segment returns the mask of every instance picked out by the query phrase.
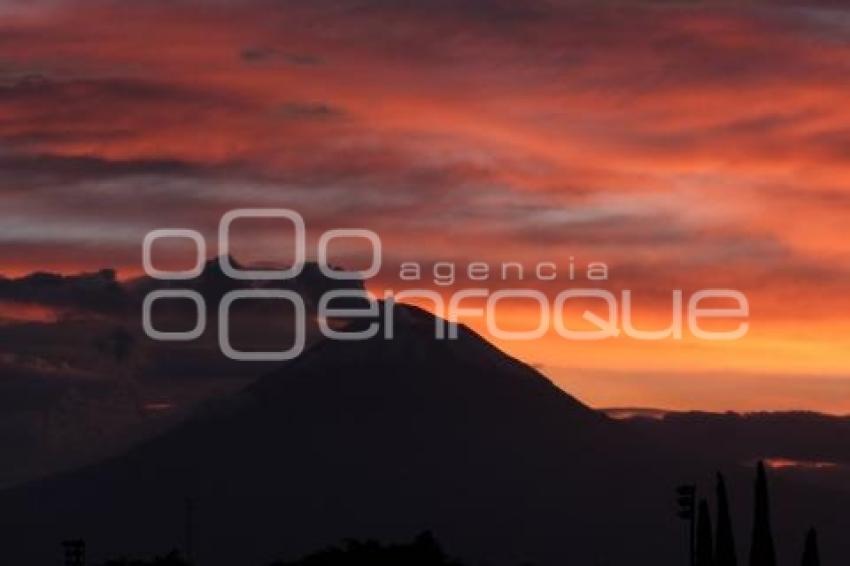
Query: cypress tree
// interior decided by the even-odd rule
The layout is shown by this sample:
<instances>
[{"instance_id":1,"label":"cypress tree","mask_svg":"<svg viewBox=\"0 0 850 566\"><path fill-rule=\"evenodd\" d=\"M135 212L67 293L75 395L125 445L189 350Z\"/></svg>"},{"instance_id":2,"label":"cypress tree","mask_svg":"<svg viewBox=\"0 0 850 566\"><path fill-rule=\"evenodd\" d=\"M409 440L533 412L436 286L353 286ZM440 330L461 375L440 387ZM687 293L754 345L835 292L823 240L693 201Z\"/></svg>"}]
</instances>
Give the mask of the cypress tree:
<instances>
[{"instance_id":1,"label":"cypress tree","mask_svg":"<svg viewBox=\"0 0 850 566\"><path fill-rule=\"evenodd\" d=\"M807 534L805 543L805 547L802 562L802 566L820 566L820 562L817 538L817 533L815 529L810 529Z\"/></svg>"},{"instance_id":2,"label":"cypress tree","mask_svg":"<svg viewBox=\"0 0 850 566\"><path fill-rule=\"evenodd\" d=\"M768 489L764 462L758 462L755 485L754 516L750 554L750 566L776 566L776 556L770 522L769 501Z\"/></svg>"},{"instance_id":3,"label":"cypress tree","mask_svg":"<svg viewBox=\"0 0 850 566\"><path fill-rule=\"evenodd\" d=\"M717 477L716 493L717 501L717 534L715 552L715 562L716 566L737 566L737 556L726 487L724 478L722 474L718 472Z\"/></svg>"},{"instance_id":4,"label":"cypress tree","mask_svg":"<svg viewBox=\"0 0 850 566\"><path fill-rule=\"evenodd\" d=\"M695 566L714 566L713 547L713 532L708 504L706 500L702 499L699 505L696 548L696 555Z\"/></svg>"}]
</instances>

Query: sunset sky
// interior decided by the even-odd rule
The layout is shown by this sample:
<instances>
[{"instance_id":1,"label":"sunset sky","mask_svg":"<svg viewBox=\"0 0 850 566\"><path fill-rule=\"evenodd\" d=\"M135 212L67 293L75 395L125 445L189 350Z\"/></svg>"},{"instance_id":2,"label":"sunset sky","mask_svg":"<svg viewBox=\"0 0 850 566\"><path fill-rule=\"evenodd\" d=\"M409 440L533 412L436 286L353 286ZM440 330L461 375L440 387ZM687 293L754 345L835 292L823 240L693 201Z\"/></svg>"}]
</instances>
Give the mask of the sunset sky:
<instances>
[{"instance_id":1,"label":"sunset sky","mask_svg":"<svg viewBox=\"0 0 850 566\"><path fill-rule=\"evenodd\" d=\"M611 271L606 290L632 290L641 326L658 329L670 320L672 289L730 288L744 291L751 305L750 334L736 342L610 340L576 344L553 335L528 343L496 342L590 405L726 410L807 409L850 415L850 10L837 2L700 2L412 0L216 1L0 1L0 273L11 279L37 270L73 274L113 266L124 279L141 275L141 239L153 228L187 227L205 233L213 256L220 215L234 208L287 207L305 216L311 243L327 228L369 228L383 239L385 267L369 289L403 288L395 267L401 262L542 262L580 266L576 281L524 282L549 293L596 285L580 275L588 262L605 262ZM285 262L280 225L258 221L241 226L234 252L244 262ZM4 303L6 317L47 317L39 305ZM176 246L159 254L160 265L191 264L191 252ZM526 305L513 305L499 316L521 326L534 317Z\"/></svg>"}]
</instances>

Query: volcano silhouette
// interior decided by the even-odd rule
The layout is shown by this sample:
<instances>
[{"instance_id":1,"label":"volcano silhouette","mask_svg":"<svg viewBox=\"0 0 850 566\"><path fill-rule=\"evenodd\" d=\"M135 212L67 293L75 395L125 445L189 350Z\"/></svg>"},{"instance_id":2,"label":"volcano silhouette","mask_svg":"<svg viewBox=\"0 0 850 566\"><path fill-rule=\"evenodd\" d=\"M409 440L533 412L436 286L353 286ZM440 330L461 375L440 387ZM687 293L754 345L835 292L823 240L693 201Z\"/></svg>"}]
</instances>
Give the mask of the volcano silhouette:
<instances>
[{"instance_id":1,"label":"volcano silhouette","mask_svg":"<svg viewBox=\"0 0 850 566\"><path fill-rule=\"evenodd\" d=\"M292 558L346 537L406 540L425 529L435 532L450 553L475 563L504 564L679 564L681 526L674 517L670 490L692 464L648 445L643 438L576 401L530 367L501 352L463 326L457 340L439 340L434 337L435 317L411 306L394 307L394 339L376 338L358 342L324 341L252 384L237 396L209 406L172 431L113 460L66 475L40 481L0 495L0 535L11 564L48 564L55 560L58 541L73 537L86 538L92 558L149 554L183 546L190 530L196 562L207 566L266 564L278 558ZM184 506L187 498L194 502L193 522L187 527Z\"/></svg>"}]
</instances>

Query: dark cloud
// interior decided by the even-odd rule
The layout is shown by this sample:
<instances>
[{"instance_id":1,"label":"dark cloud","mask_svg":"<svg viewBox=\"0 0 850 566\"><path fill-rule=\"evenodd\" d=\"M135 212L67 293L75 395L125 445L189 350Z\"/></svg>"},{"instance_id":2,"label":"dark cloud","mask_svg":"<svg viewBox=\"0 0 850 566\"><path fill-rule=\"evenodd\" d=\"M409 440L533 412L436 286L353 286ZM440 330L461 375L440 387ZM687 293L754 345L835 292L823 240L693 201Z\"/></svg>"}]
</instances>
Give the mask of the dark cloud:
<instances>
[{"instance_id":1,"label":"dark cloud","mask_svg":"<svg viewBox=\"0 0 850 566\"><path fill-rule=\"evenodd\" d=\"M239 53L240 58L247 63L259 63L280 62L297 66L302 66L309 67L324 64L323 59L319 56L307 53L285 53L281 52L277 49L269 47L247 47Z\"/></svg>"},{"instance_id":2,"label":"dark cloud","mask_svg":"<svg viewBox=\"0 0 850 566\"><path fill-rule=\"evenodd\" d=\"M43 75L27 75L0 85L0 105L19 105L18 109L29 109L45 111L54 111L56 116L73 116L74 112L83 110L98 111L121 108L129 110L138 105L146 106L161 104L181 104L199 107L214 105L226 105L235 106L241 103L238 99L221 92L210 92L171 82L128 78L81 78L61 79ZM21 120L21 116L7 116L1 123L6 124Z\"/></svg>"},{"instance_id":3,"label":"dark cloud","mask_svg":"<svg viewBox=\"0 0 850 566\"><path fill-rule=\"evenodd\" d=\"M95 273L76 275L62 275L47 273L38 273L16 279L0 277L0 302L31 304L36 304L72 312L85 311L96 313L110 313L125 312L130 303L129 295L118 281L114 270L106 269Z\"/></svg>"},{"instance_id":4,"label":"dark cloud","mask_svg":"<svg viewBox=\"0 0 850 566\"><path fill-rule=\"evenodd\" d=\"M277 110L277 115L289 119L326 119L342 117L346 114L342 109L320 102L288 102L281 105Z\"/></svg>"},{"instance_id":5,"label":"dark cloud","mask_svg":"<svg viewBox=\"0 0 850 566\"><path fill-rule=\"evenodd\" d=\"M225 169L221 167L205 166L175 159L107 159L96 156L69 156L45 154L0 154L0 165L7 181L6 190L17 188L16 184L9 181L14 179L21 183L20 188L43 184L47 182L68 184L84 180L112 179L129 176L141 176L202 177ZM42 140L55 138L49 134ZM34 141L36 137L31 137L29 141Z\"/></svg>"},{"instance_id":6,"label":"dark cloud","mask_svg":"<svg viewBox=\"0 0 850 566\"><path fill-rule=\"evenodd\" d=\"M277 53L274 49L261 47L250 47L242 50L239 57L248 62L260 62L269 60L275 57Z\"/></svg>"},{"instance_id":7,"label":"dark cloud","mask_svg":"<svg viewBox=\"0 0 850 566\"><path fill-rule=\"evenodd\" d=\"M87 147L106 148L134 142L152 130L167 131L188 123L205 124L212 115L221 116L248 109L252 105L244 99L226 92L185 86L178 81L150 80L130 78L77 78L63 79L41 76L28 76L0 84L0 140L5 150L36 155L57 153L78 157L104 157L101 151L80 150ZM181 161L176 156L164 156L161 161ZM115 161L134 160L130 158L113 157Z\"/></svg>"}]
</instances>

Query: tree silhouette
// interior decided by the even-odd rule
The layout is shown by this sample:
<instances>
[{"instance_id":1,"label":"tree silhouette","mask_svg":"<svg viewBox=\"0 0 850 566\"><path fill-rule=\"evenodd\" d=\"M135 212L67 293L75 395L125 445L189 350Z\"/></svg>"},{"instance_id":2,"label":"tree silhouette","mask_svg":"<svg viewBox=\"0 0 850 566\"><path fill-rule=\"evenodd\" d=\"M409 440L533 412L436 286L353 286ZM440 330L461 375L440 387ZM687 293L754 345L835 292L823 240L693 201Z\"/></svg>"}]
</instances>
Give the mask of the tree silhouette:
<instances>
[{"instance_id":1,"label":"tree silhouette","mask_svg":"<svg viewBox=\"0 0 850 566\"><path fill-rule=\"evenodd\" d=\"M735 545L734 534L732 525L725 480L722 474L718 472L717 477L716 493L717 501L717 534L715 552L715 566L737 566L737 557Z\"/></svg>"},{"instance_id":2,"label":"tree silhouette","mask_svg":"<svg viewBox=\"0 0 850 566\"><path fill-rule=\"evenodd\" d=\"M713 536L712 527L708 503L705 499L702 499L699 505L695 564L698 566L714 566L713 548Z\"/></svg>"},{"instance_id":3,"label":"tree silhouette","mask_svg":"<svg viewBox=\"0 0 850 566\"><path fill-rule=\"evenodd\" d=\"M150 560L140 559L133 559L123 558L110 560L103 565L106 566L190 566L190 563L185 560L177 550L174 550L163 556L158 556Z\"/></svg>"},{"instance_id":4,"label":"tree silhouette","mask_svg":"<svg viewBox=\"0 0 850 566\"><path fill-rule=\"evenodd\" d=\"M294 562L277 562L272 566L359 566L363 565L376 566L460 566L460 563L450 560L430 532L426 532L418 536L412 543L393 545L383 545L376 541L364 541L346 540L344 547L333 547L314 553Z\"/></svg>"},{"instance_id":5,"label":"tree silhouette","mask_svg":"<svg viewBox=\"0 0 850 566\"><path fill-rule=\"evenodd\" d=\"M776 566L776 559L773 539L770 522L769 501L768 488L764 464L761 460L758 464L755 485L754 514L754 520L752 534L752 542L750 552L750 566Z\"/></svg>"},{"instance_id":6,"label":"tree silhouette","mask_svg":"<svg viewBox=\"0 0 850 566\"><path fill-rule=\"evenodd\" d=\"M815 529L810 529L807 533L804 552L802 560L802 566L820 566L820 562L817 538L817 533Z\"/></svg>"}]
</instances>

